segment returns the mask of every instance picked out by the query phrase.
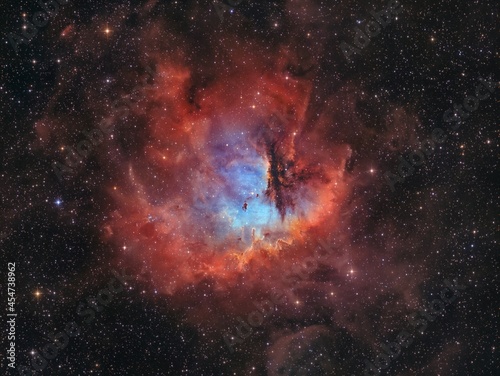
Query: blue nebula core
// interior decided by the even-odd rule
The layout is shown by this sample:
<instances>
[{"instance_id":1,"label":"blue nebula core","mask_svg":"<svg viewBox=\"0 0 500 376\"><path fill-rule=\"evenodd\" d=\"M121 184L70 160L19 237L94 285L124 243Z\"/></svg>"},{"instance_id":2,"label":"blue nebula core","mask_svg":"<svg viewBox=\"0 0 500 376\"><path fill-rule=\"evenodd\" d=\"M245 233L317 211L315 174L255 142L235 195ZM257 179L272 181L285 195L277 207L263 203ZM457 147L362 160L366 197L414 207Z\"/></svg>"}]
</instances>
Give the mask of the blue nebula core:
<instances>
[{"instance_id":1,"label":"blue nebula core","mask_svg":"<svg viewBox=\"0 0 500 376\"><path fill-rule=\"evenodd\" d=\"M237 160L227 166L221 166L219 171L221 175L230 186L231 195L220 197L219 202L232 219L232 228L240 228L243 226L253 226L260 227L275 221L279 220L279 214L275 207L270 202L264 202L264 192L267 186L267 167L265 161L255 152L251 161L247 160ZM243 204L247 202L247 209L243 211Z\"/></svg>"},{"instance_id":2,"label":"blue nebula core","mask_svg":"<svg viewBox=\"0 0 500 376\"><path fill-rule=\"evenodd\" d=\"M268 162L265 157L259 154L251 143L247 140L248 134L244 132L237 132L221 135L211 147L211 164L217 178L214 184L214 189L209 189L216 194L206 195L202 205L204 210L210 209L216 217L216 223L215 236L220 239L228 238L238 241L242 247L248 247L252 242L252 230L256 237L261 238L270 231L281 231L285 225L273 203L268 200L264 193L267 187L267 178Z\"/></svg>"}]
</instances>

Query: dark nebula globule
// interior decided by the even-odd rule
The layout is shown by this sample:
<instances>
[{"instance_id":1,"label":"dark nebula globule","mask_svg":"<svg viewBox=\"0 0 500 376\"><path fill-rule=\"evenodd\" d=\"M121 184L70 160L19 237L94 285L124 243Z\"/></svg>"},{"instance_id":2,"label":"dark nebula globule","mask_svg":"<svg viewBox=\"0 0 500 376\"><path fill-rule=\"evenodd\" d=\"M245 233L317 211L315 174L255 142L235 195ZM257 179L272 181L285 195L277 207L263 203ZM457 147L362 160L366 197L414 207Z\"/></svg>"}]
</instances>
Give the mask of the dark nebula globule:
<instances>
[{"instance_id":1,"label":"dark nebula globule","mask_svg":"<svg viewBox=\"0 0 500 376\"><path fill-rule=\"evenodd\" d=\"M13 334L2 375L254 375L261 376L302 375L391 375L490 376L499 374L497 350L498 282L498 50L498 4L492 0L480 2L282 0L278 1L67 1L9 2L4 5L1 92L2 148L2 280L7 280L8 265L15 264L15 304L2 303L17 318L6 326Z\"/></svg>"}]
</instances>

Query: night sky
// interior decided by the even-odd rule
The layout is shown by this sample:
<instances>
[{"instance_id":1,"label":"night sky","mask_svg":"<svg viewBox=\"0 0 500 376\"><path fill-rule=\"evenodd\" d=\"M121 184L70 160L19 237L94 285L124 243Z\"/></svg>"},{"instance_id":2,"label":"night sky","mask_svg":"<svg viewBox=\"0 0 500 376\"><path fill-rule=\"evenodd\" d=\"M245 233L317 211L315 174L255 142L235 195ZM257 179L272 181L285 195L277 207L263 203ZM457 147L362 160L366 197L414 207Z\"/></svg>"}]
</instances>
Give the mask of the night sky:
<instances>
[{"instance_id":1,"label":"night sky","mask_svg":"<svg viewBox=\"0 0 500 376\"><path fill-rule=\"evenodd\" d=\"M2 38L0 87L1 151L1 249L2 375L179 375L345 376L380 375L491 376L500 374L498 355L499 194L500 4L497 0L384 1L314 0L143 1L2 1Z\"/></svg>"}]
</instances>

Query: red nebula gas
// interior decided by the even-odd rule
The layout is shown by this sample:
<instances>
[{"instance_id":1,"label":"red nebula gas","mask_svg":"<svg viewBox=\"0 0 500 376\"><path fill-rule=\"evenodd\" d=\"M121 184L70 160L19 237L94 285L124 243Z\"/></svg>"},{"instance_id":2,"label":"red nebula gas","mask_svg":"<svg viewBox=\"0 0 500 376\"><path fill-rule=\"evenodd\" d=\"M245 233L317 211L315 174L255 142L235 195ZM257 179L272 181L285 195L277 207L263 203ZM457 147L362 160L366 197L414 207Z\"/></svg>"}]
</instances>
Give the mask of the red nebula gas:
<instances>
[{"instance_id":1,"label":"red nebula gas","mask_svg":"<svg viewBox=\"0 0 500 376\"><path fill-rule=\"evenodd\" d=\"M306 256L312 252L303 244L310 235L331 232L338 220L342 203L349 191L348 179L344 173L351 151L347 145L331 145L325 137L326 129L314 128L307 121L311 98L311 83L293 75L286 69L284 57L271 64L260 64L254 58L251 66L227 71L223 76L196 86L194 73L181 64L160 61L156 66L155 86L144 88L144 96L132 108L132 116L141 119L142 127L134 154L119 159L123 178L110 188L116 207L105 227L109 238L123 249L123 258L149 271L154 287L162 293L174 295L208 279L213 290L226 291L236 289L241 292L241 280L247 281L246 287L250 290L256 286L277 284L269 270L284 270L298 258Z\"/></svg>"}]
</instances>

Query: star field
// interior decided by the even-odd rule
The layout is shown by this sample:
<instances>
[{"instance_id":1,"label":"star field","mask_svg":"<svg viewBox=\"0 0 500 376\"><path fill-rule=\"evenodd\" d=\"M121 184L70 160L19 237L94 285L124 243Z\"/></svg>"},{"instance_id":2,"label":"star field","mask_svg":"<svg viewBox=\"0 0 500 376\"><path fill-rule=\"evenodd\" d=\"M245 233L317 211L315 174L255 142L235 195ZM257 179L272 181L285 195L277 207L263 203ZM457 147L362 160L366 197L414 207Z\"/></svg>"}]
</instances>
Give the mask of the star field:
<instances>
[{"instance_id":1,"label":"star field","mask_svg":"<svg viewBox=\"0 0 500 376\"><path fill-rule=\"evenodd\" d=\"M244 375L269 376L296 375L492 376L498 374L498 168L500 80L498 41L499 6L495 1L345 1L341 0L115 1L104 2L71 0L30 2L8 0L3 6L0 100L2 135L1 198L2 302L8 314L7 263L15 263L15 346L15 362L5 357L12 341L2 336L2 375Z\"/></svg>"}]
</instances>

